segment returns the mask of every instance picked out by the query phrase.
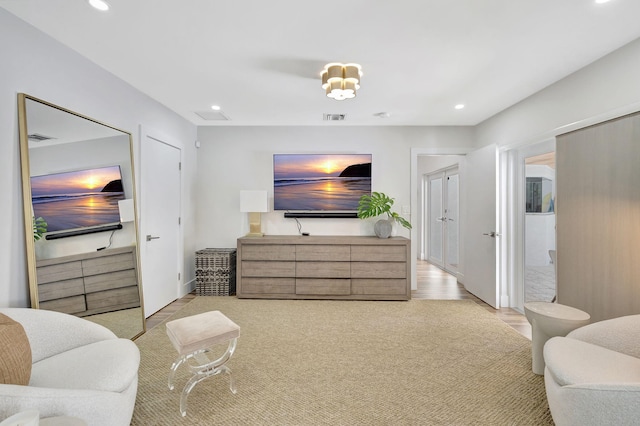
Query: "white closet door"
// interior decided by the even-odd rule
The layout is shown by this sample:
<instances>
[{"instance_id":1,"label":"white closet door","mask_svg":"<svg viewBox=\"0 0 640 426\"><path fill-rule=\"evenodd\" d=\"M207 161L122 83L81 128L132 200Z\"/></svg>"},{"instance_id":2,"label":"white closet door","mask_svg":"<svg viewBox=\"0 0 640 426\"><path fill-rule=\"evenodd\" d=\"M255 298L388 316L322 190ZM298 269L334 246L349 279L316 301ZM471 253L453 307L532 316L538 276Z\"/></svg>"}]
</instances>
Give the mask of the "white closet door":
<instances>
[{"instance_id":1,"label":"white closet door","mask_svg":"<svg viewBox=\"0 0 640 426\"><path fill-rule=\"evenodd\" d=\"M181 180L180 163L181 153L179 149L147 134L142 134L142 176L141 193L143 202L141 215L142 229L141 244L144 249L144 261L142 265L142 276L144 293L145 313L148 317L179 297L180 281L180 240Z\"/></svg>"}]
</instances>

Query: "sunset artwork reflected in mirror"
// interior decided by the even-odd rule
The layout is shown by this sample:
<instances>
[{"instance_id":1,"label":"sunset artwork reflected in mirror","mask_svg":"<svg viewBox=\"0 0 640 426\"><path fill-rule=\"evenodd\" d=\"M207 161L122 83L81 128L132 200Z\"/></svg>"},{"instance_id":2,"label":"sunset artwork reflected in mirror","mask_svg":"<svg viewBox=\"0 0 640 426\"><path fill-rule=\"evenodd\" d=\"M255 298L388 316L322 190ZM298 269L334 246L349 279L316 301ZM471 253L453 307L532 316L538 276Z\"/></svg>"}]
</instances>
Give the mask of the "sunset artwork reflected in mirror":
<instances>
[{"instance_id":1,"label":"sunset artwork reflected in mirror","mask_svg":"<svg viewBox=\"0 0 640 426\"><path fill-rule=\"evenodd\" d=\"M118 201L125 199L122 182L120 166L110 166L92 169L51 174L31 177L31 188L34 217L43 217L48 224L47 231L52 232L116 223L120 221L118 205Z\"/></svg>"},{"instance_id":2,"label":"sunset artwork reflected in mirror","mask_svg":"<svg viewBox=\"0 0 640 426\"><path fill-rule=\"evenodd\" d=\"M356 211L360 197L371 192L371 154L274 154L274 210L333 211Z\"/></svg>"}]
</instances>

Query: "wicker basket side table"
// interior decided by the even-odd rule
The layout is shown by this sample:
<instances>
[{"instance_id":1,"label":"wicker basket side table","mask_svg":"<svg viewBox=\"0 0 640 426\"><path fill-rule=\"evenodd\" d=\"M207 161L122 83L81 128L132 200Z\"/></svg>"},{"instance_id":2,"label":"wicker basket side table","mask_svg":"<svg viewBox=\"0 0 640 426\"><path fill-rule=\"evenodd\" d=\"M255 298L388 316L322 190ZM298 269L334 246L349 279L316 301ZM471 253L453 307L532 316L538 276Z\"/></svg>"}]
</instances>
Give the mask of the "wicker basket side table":
<instances>
[{"instance_id":1,"label":"wicker basket side table","mask_svg":"<svg viewBox=\"0 0 640 426\"><path fill-rule=\"evenodd\" d=\"M208 248L196 251L196 294L203 296L222 296L235 295L236 291L236 248Z\"/></svg>"}]
</instances>

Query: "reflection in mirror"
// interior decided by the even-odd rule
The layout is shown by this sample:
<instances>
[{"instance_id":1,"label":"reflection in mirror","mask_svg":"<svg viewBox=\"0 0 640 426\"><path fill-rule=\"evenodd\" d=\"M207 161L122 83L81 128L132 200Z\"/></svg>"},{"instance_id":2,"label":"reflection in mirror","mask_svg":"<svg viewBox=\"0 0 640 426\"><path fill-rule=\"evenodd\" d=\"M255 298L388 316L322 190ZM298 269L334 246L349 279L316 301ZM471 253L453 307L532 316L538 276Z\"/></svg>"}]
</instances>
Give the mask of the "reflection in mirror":
<instances>
[{"instance_id":1,"label":"reflection in mirror","mask_svg":"<svg viewBox=\"0 0 640 426\"><path fill-rule=\"evenodd\" d=\"M142 292L139 276L139 256L135 207L135 191L131 135L125 132L27 95L19 94L19 115L25 226L31 302L31 307L59 311L76 315L109 327L118 337L135 338L145 331Z\"/></svg>"}]
</instances>

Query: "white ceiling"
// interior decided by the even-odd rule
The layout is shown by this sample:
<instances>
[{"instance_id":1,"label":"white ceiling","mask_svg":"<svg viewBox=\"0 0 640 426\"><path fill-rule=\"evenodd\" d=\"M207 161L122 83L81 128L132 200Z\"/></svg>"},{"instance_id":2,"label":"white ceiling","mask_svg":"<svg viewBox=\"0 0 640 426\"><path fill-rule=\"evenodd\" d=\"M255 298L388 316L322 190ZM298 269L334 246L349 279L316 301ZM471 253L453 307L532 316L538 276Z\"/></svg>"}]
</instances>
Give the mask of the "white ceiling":
<instances>
[{"instance_id":1,"label":"white ceiling","mask_svg":"<svg viewBox=\"0 0 640 426\"><path fill-rule=\"evenodd\" d=\"M449 125L475 125L640 36L640 0L613 0L603 5L591 0L331 0L313 2L301 0L109 0L111 12L94 11L84 0L0 0L0 6L62 42L197 125ZM321 88L319 74L326 62L359 62L363 70L362 86L354 100L337 101L326 98ZM205 121L195 112L210 111L211 104L219 104L230 121ZM346 113L346 122L323 122L323 113ZM379 112L389 112L388 119L375 116ZM462 110L453 109L459 102L467 106Z\"/></svg>"}]
</instances>

